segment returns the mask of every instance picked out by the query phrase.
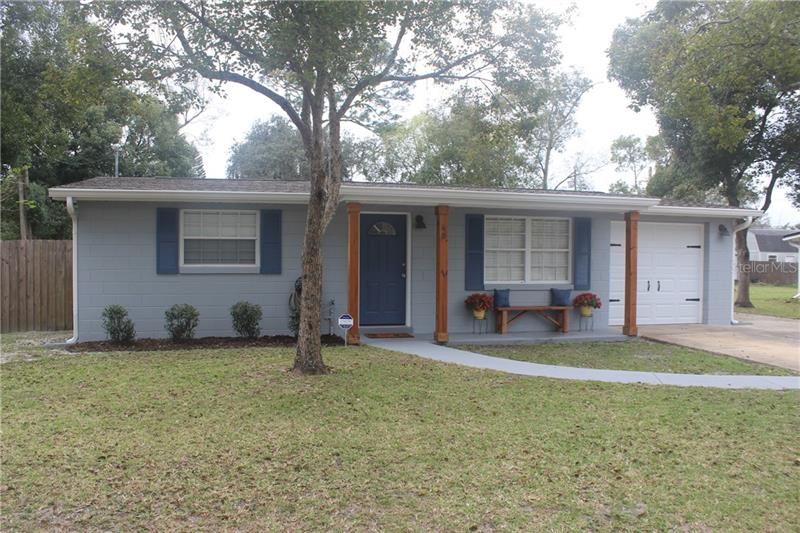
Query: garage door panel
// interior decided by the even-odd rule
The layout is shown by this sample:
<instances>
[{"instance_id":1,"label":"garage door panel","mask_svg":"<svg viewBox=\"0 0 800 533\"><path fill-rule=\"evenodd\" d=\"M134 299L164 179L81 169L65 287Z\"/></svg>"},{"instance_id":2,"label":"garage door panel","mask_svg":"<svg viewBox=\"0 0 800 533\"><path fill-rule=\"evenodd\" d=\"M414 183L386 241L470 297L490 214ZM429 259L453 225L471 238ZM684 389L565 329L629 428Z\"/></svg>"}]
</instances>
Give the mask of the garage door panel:
<instances>
[{"instance_id":1,"label":"garage door panel","mask_svg":"<svg viewBox=\"0 0 800 533\"><path fill-rule=\"evenodd\" d=\"M697 323L702 321L701 305L703 266L703 226L699 224L645 223L639 223L637 303L637 322L644 324ZM609 324L616 325L622 324L624 311L624 247L612 247L610 262L610 299L619 299L619 302L609 302ZM612 222L611 242L624 244L625 234L623 223Z\"/></svg>"}]
</instances>

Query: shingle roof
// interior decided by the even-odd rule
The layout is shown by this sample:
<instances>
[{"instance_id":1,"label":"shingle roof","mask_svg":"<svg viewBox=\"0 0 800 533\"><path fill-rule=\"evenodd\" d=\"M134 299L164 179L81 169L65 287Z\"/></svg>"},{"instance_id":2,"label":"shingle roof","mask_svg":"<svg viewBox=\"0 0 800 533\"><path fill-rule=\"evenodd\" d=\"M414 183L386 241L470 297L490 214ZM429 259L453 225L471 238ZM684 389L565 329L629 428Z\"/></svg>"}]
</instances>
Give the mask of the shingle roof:
<instances>
[{"instance_id":1,"label":"shingle roof","mask_svg":"<svg viewBox=\"0 0 800 533\"><path fill-rule=\"evenodd\" d=\"M65 189L133 190L201 191L268 192L309 192L311 183L305 181L261 180L203 179L195 178L146 177L96 177L57 187ZM431 184L374 182L346 182L348 186L394 189L425 189L516 192L576 194L590 196L617 197L634 197L630 195L608 193L595 191L552 190L516 188L486 187L470 187L451 185Z\"/></svg>"},{"instance_id":2,"label":"shingle roof","mask_svg":"<svg viewBox=\"0 0 800 533\"><path fill-rule=\"evenodd\" d=\"M445 202L452 205L475 206L475 202L492 201L491 207L510 207L509 200L517 207L533 207L537 201L540 207L589 206L613 211L630 209L647 210L653 207L663 209L662 215L677 215L686 214L720 216L759 216L758 210L731 208L723 205L701 204L649 197L592 191L554 190L489 187L469 187L452 185L372 182L345 182L342 189L343 197L351 201L369 201L379 203L391 203L393 198L401 198L409 205L428 205L424 202ZM235 195L267 196L285 194L284 201L289 201L289 196L300 197L309 192L310 184L306 181L211 179L157 177L96 177L49 189L50 197L63 198L70 196L80 199L82 195L97 199L99 193L149 199L161 194L188 195L213 201L216 193L230 198ZM712 207L715 213L697 211ZM482 200L480 193L488 193Z\"/></svg>"},{"instance_id":3,"label":"shingle roof","mask_svg":"<svg viewBox=\"0 0 800 533\"><path fill-rule=\"evenodd\" d=\"M309 182L305 181L255 180L210 179L188 178L150 177L96 177L60 186L59 188L72 189L129 190L206 191L263 192L309 192Z\"/></svg>"},{"instance_id":4,"label":"shingle roof","mask_svg":"<svg viewBox=\"0 0 800 533\"><path fill-rule=\"evenodd\" d=\"M755 237L758 245L759 251L763 252L784 253L793 253L797 250L782 238L786 235L786 229L781 229L753 228L749 230Z\"/></svg>"}]
</instances>

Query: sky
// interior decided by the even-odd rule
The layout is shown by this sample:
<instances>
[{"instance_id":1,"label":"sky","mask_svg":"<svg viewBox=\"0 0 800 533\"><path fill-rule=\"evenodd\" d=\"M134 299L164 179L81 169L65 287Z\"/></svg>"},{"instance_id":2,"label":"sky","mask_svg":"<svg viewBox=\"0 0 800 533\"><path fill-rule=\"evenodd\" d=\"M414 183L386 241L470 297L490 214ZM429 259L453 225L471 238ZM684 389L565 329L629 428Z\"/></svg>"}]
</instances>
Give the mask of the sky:
<instances>
[{"instance_id":1,"label":"sky","mask_svg":"<svg viewBox=\"0 0 800 533\"><path fill-rule=\"evenodd\" d=\"M608 161L611 142L620 135L635 135L644 139L659 132L653 113L647 110L635 112L628 107L629 101L623 91L606 77L608 59L606 54L614 29L627 18L640 16L654 5L656 1L640 0L616 0L612 2L584 1L576 2L571 18L571 23L562 27L560 34L563 65L578 68L594 83L594 87L584 96L576 116L580 130L554 162L553 176L566 175L569 166L579 151L599 166ZM229 150L234 143L243 139L253 123L281 111L267 99L249 89L233 84L228 85L225 98L212 97L204 114L184 130L199 149L203 157L206 174L209 178L224 178ZM768 213L771 225L800 224L800 211L791 205L783 190L777 190ZM436 104L440 95L430 84L422 83L416 88L414 100L403 107L403 116L410 116ZM611 183L621 178L633 179L626 174L617 172L613 164L608 163L590 176L591 188L605 192ZM570 5L564 2L540 0L536 4L553 11L562 12Z\"/></svg>"}]
</instances>

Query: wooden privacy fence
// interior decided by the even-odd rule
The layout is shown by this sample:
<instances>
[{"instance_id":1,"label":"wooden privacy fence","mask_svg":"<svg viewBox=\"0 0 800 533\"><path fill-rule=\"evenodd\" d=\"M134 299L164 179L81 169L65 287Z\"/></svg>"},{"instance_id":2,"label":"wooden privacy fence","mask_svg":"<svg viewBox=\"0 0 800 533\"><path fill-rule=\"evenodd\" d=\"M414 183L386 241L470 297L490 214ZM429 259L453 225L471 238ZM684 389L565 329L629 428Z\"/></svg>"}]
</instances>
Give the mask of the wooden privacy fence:
<instances>
[{"instance_id":1,"label":"wooden privacy fence","mask_svg":"<svg viewBox=\"0 0 800 533\"><path fill-rule=\"evenodd\" d=\"M0 241L0 290L2 291L0 313L0 331L7 332L38 330L67 330L72 328L72 241L59 240Z\"/></svg>"}]
</instances>

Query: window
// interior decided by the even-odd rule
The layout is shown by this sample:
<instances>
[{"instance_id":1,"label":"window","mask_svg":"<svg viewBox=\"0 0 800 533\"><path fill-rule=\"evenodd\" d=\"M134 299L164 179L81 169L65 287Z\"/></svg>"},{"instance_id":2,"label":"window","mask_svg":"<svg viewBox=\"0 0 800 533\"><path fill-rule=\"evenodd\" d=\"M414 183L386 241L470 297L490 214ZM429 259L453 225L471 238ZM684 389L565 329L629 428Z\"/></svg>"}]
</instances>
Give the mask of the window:
<instances>
[{"instance_id":1,"label":"window","mask_svg":"<svg viewBox=\"0 0 800 533\"><path fill-rule=\"evenodd\" d=\"M394 226L386 221L381 221L374 224L370 227L368 231L368 235L375 236L396 236L397 234Z\"/></svg>"},{"instance_id":2,"label":"window","mask_svg":"<svg viewBox=\"0 0 800 533\"><path fill-rule=\"evenodd\" d=\"M189 266L259 266L258 256L258 213L254 211L226 210L183 210L181 222L182 233L181 244L182 265Z\"/></svg>"},{"instance_id":3,"label":"window","mask_svg":"<svg viewBox=\"0 0 800 533\"><path fill-rule=\"evenodd\" d=\"M485 217L485 282L505 283L509 282L526 283L569 282L571 275L571 220L553 218L507 217Z\"/></svg>"}]
</instances>

